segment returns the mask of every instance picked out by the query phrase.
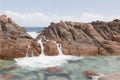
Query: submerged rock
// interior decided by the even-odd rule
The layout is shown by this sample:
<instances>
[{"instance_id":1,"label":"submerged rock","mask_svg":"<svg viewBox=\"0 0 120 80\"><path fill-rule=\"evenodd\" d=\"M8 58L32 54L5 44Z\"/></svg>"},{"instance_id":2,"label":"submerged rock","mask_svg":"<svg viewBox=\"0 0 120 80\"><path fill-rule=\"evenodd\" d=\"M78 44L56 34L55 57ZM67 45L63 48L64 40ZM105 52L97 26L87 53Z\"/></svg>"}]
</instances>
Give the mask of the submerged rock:
<instances>
[{"instance_id":1,"label":"submerged rock","mask_svg":"<svg viewBox=\"0 0 120 80\"><path fill-rule=\"evenodd\" d=\"M54 67L51 67L47 68L48 71L53 72L61 72L63 70L60 68Z\"/></svg>"},{"instance_id":2,"label":"submerged rock","mask_svg":"<svg viewBox=\"0 0 120 80\"><path fill-rule=\"evenodd\" d=\"M92 78L92 76L101 76L101 74L95 71L91 70L86 70L88 71L84 71L85 76L89 77L87 78Z\"/></svg>"},{"instance_id":3,"label":"submerged rock","mask_svg":"<svg viewBox=\"0 0 120 80\"><path fill-rule=\"evenodd\" d=\"M28 46L32 46L36 43L37 45L37 42L34 42L34 44L30 44L33 42L33 38L29 35L27 34L25 28L21 27L14 22L11 18L9 18L5 15L0 15L0 59L11 59L19 57L24 57L26 55L27 47ZM37 47L32 47L34 51L35 54L39 53L38 51L38 47L36 46Z\"/></svg>"},{"instance_id":4,"label":"submerged rock","mask_svg":"<svg viewBox=\"0 0 120 80\"><path fill-rule=\"evenodd\" d=\"M112 74L108 74L99 78L98 80L120 80L120 73L110 73Z\"/></svg>"},{"instance_id":5,"label":"submerged rock","mask_svg":"<svg viewBox=\"0 0 120 80\"><path fill-rule=\"evenodd\" d=\"M120 21L118 20L113 20L115 21L107 22L98 21L90 23L72 22L71 21L67 22L61 21L58 23L54 23L52 22L49 27L45 28L39 35L36 39L37 40L44 36L47 39L52 41L56 41L57 43L61 43L62 47L62 50L64 54L69 55L79 55L77 56L84 55L113 55L120 54ZM53 47L48 47L52 45L51 44L47 44L47 50L45 47L45 54L47 55L51 54L51 55L56 54L56 48L52 46ZM51 50L55 50L55 54L53 51ZM45 42L44 44L46 45ZM51 53L52 51L52 54Z\"/></svg>"},{"instance_id":6,"label":"submerged rock","mask_svg":"<svg viewBox=\"0 0 120 80\"><path fill-rule=\"evenodd\" d=\"M0 76L0 80L15 80L15 76L11 74L5 74L7 75Z\"/></svg>"}]
</instances>

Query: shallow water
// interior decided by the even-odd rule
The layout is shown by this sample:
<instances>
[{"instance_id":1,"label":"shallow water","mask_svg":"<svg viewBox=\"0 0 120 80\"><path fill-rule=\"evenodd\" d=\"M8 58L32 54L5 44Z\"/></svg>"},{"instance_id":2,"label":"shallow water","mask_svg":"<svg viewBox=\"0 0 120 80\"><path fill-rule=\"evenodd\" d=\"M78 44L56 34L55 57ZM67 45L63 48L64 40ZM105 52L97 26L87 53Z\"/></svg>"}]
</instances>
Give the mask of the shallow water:
<instances>
[{"instance_id":1,"label":"shallow water","mask_svg":"<svg viewBox=\"0 0 120 80\"><path fill-rule=\"evenodd\" d=\"M120 58L120 56L109 56L105 57L101 56L97 56L97 57L92 56L90 57L85 57L84 59L77 61L69 61L69 63L62 66L63 67L59 67L59 68L63 69L58 72L51 72L47 70L42 70L42 69L34 71L30 70L24 69L20 67L15 64L15 61L12 61L0 60L0 80L3 78L7 78L9 80L89 80L91 79L87 79L85 75L84 77L83 71L88 70L94 70L101 73L106 74L114 72L120 72L120 59L116 59L119 58Z\"/></svg>"}]
</instances>

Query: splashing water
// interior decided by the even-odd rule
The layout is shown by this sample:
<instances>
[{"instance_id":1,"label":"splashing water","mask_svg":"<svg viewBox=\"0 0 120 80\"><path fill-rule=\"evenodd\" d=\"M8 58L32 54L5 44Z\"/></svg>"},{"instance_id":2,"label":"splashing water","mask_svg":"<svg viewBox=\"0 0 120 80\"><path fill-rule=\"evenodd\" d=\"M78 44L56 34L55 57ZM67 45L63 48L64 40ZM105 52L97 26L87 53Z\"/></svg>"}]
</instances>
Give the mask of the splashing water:
<instances>
[{"instance_id":1,"label":"splashing water","mask_svg":"<svg viewBox=\"0 0 120 80\"><path fill-rule=\"evenodd\" d=\"M34 53L32 49L32 57L34 57Z\"/></svg>"},{"instance_id":2,"label":"splashing water","mask_svg":"<svg viewBox=\"0 0 120 80\"><path fill-rule=\"evenodd\" d=\"M58 53L59 51L58 57L61 57L65 60L73 60L71 61L75 60L73 61L79 60L84 58L82 56L80 57L69 55L64 55L62 51L62 45L60 44L55 44L57 45Z\"/></svg>"},{"instance_id":3,"label":"splashing water","mask_svg":"<svg viewBox=\"0 0 120 80\"><path fill-rule=\"evenodd\" d=\"M59 56L63 55L61 44L57 44L56 43L57 47L59 54L58 53Z\"/></svg>"},{"instance_id":4,"label":"splashing water","mask_svg":"<svg viewBox=\"0 0 120 80\"><path fill-rule=\"evenodd\" d=\"M92 78L92 80L97 80L101 77L99 76L91 76Z\"/></svg>"},{"instance_id":5,"label":"splashing water","mask_svg":"<svg viewBox=\"0 0 120 80\"><path fill-rule=\"evenodd\" d=\"M41 38L38 42L40 44L41 48L41 52L40 56L45 56L44 53L44 48L43 43Z\"/></svg>"},{"instance_id":6,"label":"splashing water","mask_svg":"<svg viewBox=\"0 0 120 80\"><path fill-rule=\"evenodd\" d=\"M27 57L29 57L29 52L30 46L27 46L26 58Z\"/></svg>"},{"instance_id":7,"label":"splashing water","mask_svg":"<svg viewBox=\"0 0 120 80\"><path fill-rule=\"evenodd\" d=\"M91 76L92 80L99 80L100 77L104 76L104 74L100 74L99 76Z\"/></svg>"},{"instance_id":8,"label":"splashing water","mask_svg":"<svg viewBox=\"0 0 120 80\"><path fill-rule=\"evenodd\" d=\"M45 69L49 67L59 67L64 65L68 63L69 60L75 61L78 60L83 59L83 57L80 57L68 55L64 55L62 51L62 47L61 44L57 44L54 40L53 43L56 43L57 48L59 53L59 55L55 56L45 56L44 53L44 48L43 43L41 38L40 40L38 40L39 45L40 43L41 48L41 52L40 56L36 57L35 56L31 57L17 58L13 59L17 62L15 63L22 68L28 69L31 70L43 69L44 68ZM28 54L27 52L26 55Z\"/></svg>"}]
</instances>

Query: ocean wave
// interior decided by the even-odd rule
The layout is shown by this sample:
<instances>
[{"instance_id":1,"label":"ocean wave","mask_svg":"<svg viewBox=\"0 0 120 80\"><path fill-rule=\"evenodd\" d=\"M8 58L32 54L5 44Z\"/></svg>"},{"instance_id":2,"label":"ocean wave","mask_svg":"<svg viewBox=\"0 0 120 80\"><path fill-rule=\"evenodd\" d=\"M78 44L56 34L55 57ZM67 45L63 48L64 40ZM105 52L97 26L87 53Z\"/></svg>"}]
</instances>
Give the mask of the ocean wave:
<instances>
[{"instance_id":1,"label":"ocean wave","mask_svg":"<svg viewBox=\"0 0 120 80\"><path fill-rule=\"evenodd\" d=\"M35 39L40 33L34 32L27 32L31 37Z\"/></svg>"}]
</instances>

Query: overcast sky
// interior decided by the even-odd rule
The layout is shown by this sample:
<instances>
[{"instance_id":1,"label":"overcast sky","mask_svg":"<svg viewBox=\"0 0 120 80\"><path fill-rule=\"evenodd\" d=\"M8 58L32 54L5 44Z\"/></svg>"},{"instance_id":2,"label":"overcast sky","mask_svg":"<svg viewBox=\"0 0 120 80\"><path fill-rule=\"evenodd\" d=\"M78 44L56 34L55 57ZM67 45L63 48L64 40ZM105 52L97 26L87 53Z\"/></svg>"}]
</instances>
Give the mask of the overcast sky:
<instances>
[{"instance_id":1,"label":"overcast sky","mask_svg":"<svg viewBox=\"0 0 120 80\"><path fill-rule=\"evenodd\" d=\"M51 23L49 22L59 22L60 20L67 21L73 21L86 22L98 20L105 20L109 21L116 18L120 19L120 9L119 11L120 5L120 0L0 0L0 13L3 14L7 14L8 16L13 18L15 22L21 25L22 26L40 26L42 27L47 26Z\"/></svg>"}]
</instances>

